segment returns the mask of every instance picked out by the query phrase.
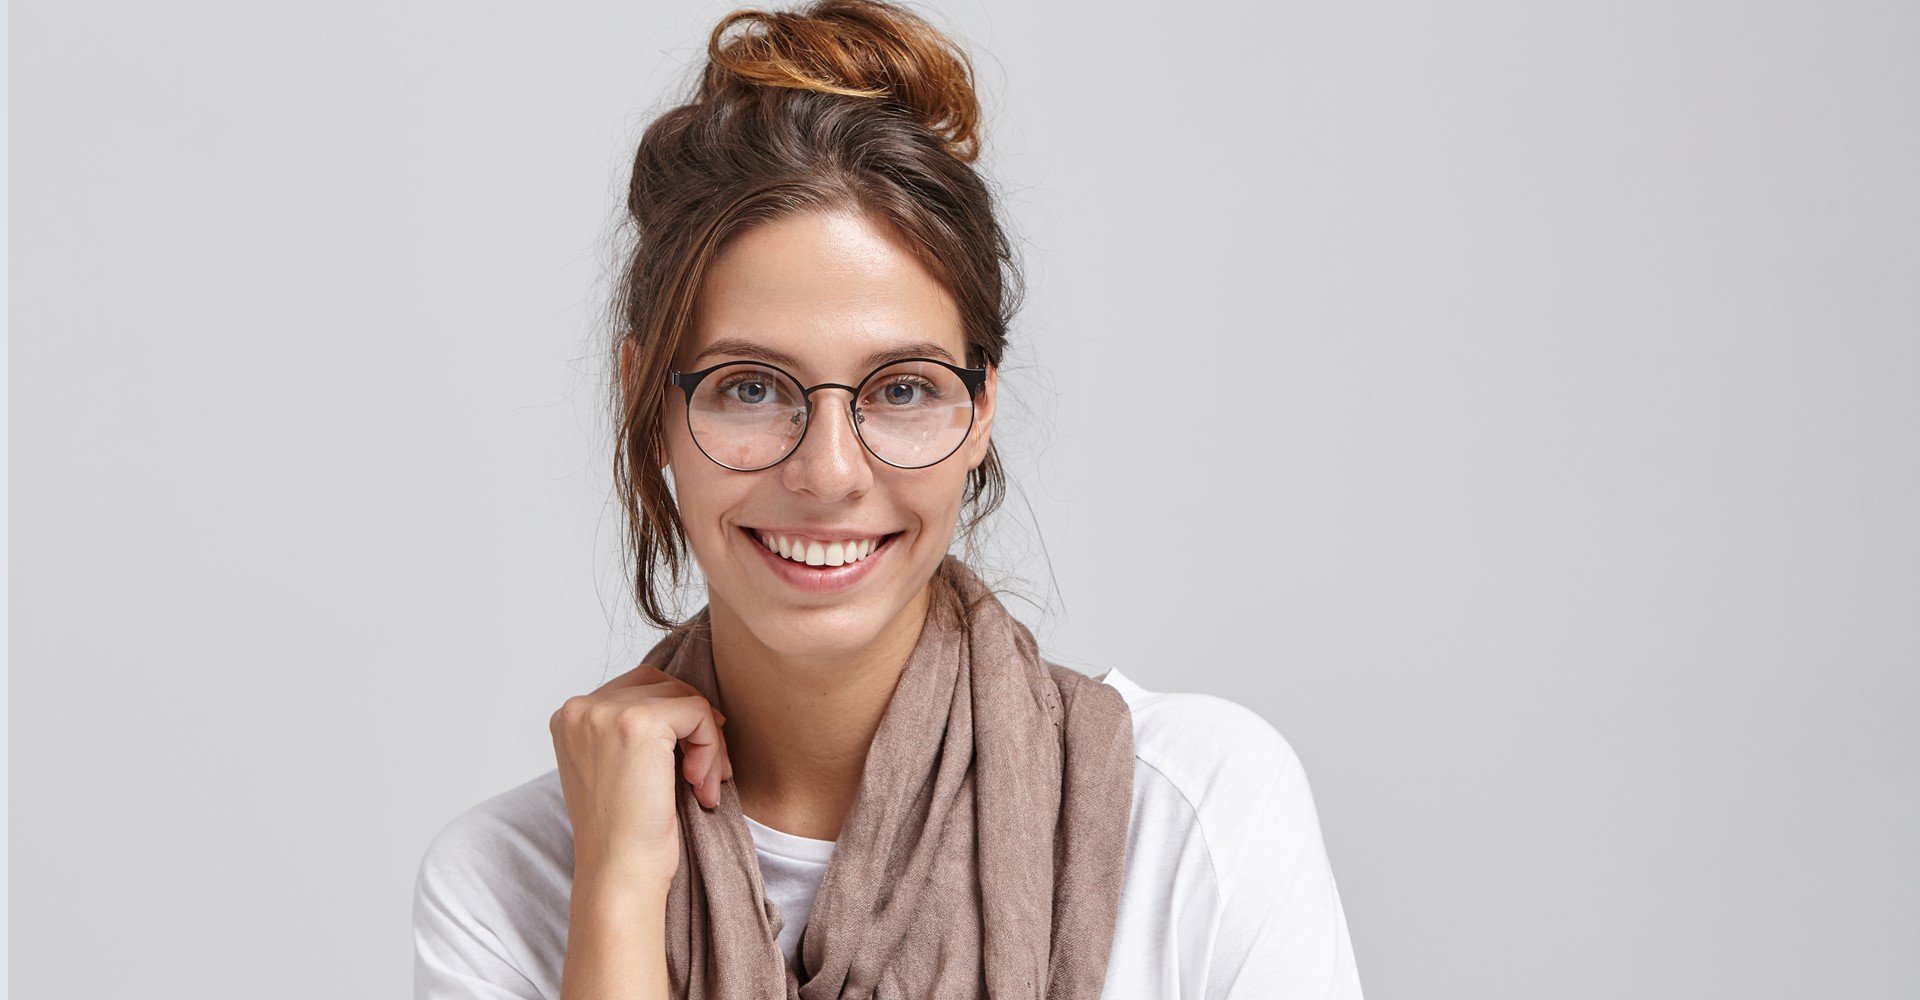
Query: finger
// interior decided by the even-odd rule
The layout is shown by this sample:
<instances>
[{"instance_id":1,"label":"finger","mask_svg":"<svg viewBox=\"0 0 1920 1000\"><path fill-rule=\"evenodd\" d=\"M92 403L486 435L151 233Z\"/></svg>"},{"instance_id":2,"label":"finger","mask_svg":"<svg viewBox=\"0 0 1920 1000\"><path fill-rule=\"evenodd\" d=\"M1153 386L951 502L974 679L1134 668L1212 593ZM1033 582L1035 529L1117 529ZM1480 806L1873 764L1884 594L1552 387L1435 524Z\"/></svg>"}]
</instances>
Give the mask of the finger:
<instances>
[{"instance_id":1,"label":"finger","mask_svg":"<svg viewBox=\"0 0 1920 1000\"><path fill-rule=\"evenodd\" d=\"M711 803L717 807L721 794L721 784L731 778L732 766L723 737L714 759L703 780L704 787L708 790Z\"/></svg>"},{"instance_id":2,"label":"finger","mask_svg":"<svg viewBox=\"0 0 1920 1000\"><path fill-rule=\"evenodd\" d=\"M595 692L626 688L634 688L661 684L670 686L683 694L704 699L704 695L697 687L686 681L668 674L656 667L644 663L606 682ZM719 722L725 724L725 715L714 705L713 710Z\"/></svg>"},{"instance_id":3,"label":"finger","mask_svg":"<svg viewBox=\"0 0 1920 1000\"><path fill-rule=\"evenodd\" d=\"M718 802L718 785L728 766L724 735L710 744L702 745L683 740L683 776L702 797L703 803Z\"/></svg>"},{"instance_id":4,"label":"finger","mask_svg":"<svg viewBox=\"0 0 1920 1000\"><path fill-rule=\"evenodd\" d=\"M717 807L721 796L721 783L732 778L733 769L725 736L723 732L712 747L697 747L689 745L683 751L685 768L684 773L703 805L710 808Z\"/></svg>"},{"instance_id":5,"label":"finger","mask_svg":"<svg viewBox=\"0 0 1920 1000\"><path fill-rule=\"evenodd\" d=\"M610 679L594 690L597 692L668 680L676 680L653 664L643 662L631 669Z\"/></svg>"},{"instance_id":6,"label":"finger","mask_svg":"<svg viewBox=\"0 0 1920 1000\"><path fill-rule=\"evenodd\" d=\"M617 733L626 746L637 747L646 742L658 742L670 753L682 747L694 766L684 770L682 775L691 780L707 768L722 739L721 730L703 699L671 693L665 696L649 695L639 689L627 689L587 699L587 710L595 718L588 727L602 732ZM659 692L671 692L670 688L662 686Z\"/></svg>"},{"instance_id":7,"label":"finger","mask_svg":"<svg viewBox=\"0 0 1920 1000\"><path fill-rule=\"evenodd\" d=\"M726 764L726 738L720 727L725 717L697 692L675 699L692 702L707 710L711 724L711 738L682 737L679 742L683 751L683 775L698 788L705 789L709 784L718 785L718 775Z\"/></svg>"},{"instance_id":8,"label":"finger","mask_svg":"<svg viewBox=\"0 0 1920 1000\"><path fill-rule=\"evenodd\" d=\"M696 785L712 766L715 759L723 753L724 737L705 701L697 697L671 697L658 700L655 704L670 727L672 740L683 752L682 776Z\"/></svg>"},{"instance_id":9,"label":"finger","mask_svg":"<svg viewBox=\"0 0 1920 1000\"><path fill-rule=\"evenodd\" d=\"M720 726L725 716L692 685L643 663L596 689L593 697L602 711L619 711L614 706L644 702L658 704L675 744L682 748L682 777L693 786L696 798L706 808L716 808L720 799L719 783L731 774Z\"/></svg>"}]
</instances>

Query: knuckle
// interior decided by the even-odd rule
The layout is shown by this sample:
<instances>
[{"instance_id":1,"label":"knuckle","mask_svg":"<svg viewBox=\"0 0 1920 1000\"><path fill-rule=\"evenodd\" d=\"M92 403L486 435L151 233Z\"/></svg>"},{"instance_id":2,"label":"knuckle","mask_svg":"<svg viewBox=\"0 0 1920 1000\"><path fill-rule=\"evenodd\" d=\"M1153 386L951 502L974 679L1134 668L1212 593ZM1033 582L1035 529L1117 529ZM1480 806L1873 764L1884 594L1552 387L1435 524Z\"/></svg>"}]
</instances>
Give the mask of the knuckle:
<instances>
[{"instance_id":1,"label":"knuckle","mask_svg":"<svg viewBox=\"0 0 1920 1000\"><path fill-rule=\"evenodd\" d=\"M654 727L653 714L646 705L630 705L621 709L613 719L613 729L625 743L634 743L648 735Z\"/></svg>"}]
</instances>

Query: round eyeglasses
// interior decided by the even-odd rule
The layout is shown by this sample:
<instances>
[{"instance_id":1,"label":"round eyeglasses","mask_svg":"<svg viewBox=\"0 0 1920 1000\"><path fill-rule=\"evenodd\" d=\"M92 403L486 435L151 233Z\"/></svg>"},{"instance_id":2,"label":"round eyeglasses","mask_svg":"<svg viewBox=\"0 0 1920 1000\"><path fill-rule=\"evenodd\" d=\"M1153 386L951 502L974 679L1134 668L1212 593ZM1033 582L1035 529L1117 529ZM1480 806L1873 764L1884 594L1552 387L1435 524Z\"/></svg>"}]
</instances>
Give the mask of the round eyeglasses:
<instances>
[{"instance_id":1,"label":"round eyeglasses","mask_svg":"<svg viewBox=\"0 0 1920 1000\"><path fill-rule=\"evenodd\" d=\"M814 408L811 394L827 387L850 392L849 409L857 438L872 455L888 465L904 469L928 468L953 454L967 438L974 420L974 397L985 381L987 368L962 368L937 359L917 357L890 362L875 369L856 386L828 382L806 387L778 366L758 361L728 361L694 372L670 372L669 381L685 393L689 431L702 453L717 464L734 471L756 471L773 466L796 451L810 424Z\"/></svg>"}]
</instances>

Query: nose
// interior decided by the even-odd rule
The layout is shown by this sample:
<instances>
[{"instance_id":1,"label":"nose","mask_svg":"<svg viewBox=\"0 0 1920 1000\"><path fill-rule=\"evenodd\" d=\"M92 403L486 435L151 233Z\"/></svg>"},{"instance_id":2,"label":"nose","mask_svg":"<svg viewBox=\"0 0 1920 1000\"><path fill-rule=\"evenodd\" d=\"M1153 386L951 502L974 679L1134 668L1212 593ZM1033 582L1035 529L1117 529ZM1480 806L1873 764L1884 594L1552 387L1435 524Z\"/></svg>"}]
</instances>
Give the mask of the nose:
<instances>
[{"instance_id":1,"label":"nose","mask_svg":"<svg viewBox=\"0 0 1920 1000\"><path fill-rule=\"evenodd\" d=\"M840 396L838 389L824 389L815 398L807 429L797 450L780 464L783 483L788 489L811 494L820 500L830 502L865 493L871 487L872 473L868 453L858 437L846 397Z\"/></svg>"}]
</instances>

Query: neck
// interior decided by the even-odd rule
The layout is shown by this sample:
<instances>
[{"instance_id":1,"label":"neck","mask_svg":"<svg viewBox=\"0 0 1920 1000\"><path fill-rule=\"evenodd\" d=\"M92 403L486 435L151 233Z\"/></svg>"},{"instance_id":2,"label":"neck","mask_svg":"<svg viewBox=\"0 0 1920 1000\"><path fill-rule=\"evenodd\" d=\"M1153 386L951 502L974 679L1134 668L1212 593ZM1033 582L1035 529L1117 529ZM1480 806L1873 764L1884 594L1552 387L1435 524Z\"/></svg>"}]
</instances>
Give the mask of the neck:
<instances>
[{"instance_id":1,"label":"neck","mask_svg":"<svg viewBox=\"0 0 1920 1000\"><path fill-rule=\"evenodd\" d=\"M743 812L757 821L781 831L816 839L835 840L859 790L869 747L926 619L931 587L923 587L871 642L856 649L813 656L794 655L768 648L731 610L711 601L713 666L726 721L727 750Z\"/></svg>"}]
</instances>

